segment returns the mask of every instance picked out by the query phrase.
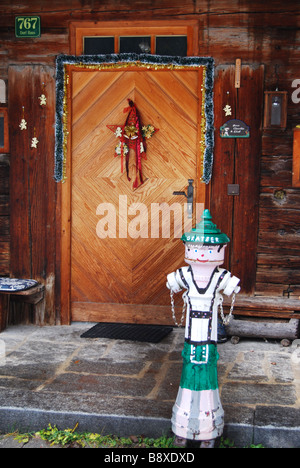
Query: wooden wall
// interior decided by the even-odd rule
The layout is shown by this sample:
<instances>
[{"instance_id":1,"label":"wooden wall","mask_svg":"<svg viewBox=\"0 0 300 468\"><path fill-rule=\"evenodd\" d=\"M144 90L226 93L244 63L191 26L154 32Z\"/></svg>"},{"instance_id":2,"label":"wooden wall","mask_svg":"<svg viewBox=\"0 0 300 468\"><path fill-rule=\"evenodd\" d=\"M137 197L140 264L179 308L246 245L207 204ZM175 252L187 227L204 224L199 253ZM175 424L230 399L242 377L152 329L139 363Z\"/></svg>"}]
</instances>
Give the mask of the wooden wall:
<instances>
[{"instance_id":1,"label":"wooden wall","mask_svg":"<svg viewBox=\"0 0 300 468\"><path fill-rule=\"evenodd\" d=\"M10 158L11 169L10 174L10 203L11 207L10 220L10 272L13 277L32 278L44 283L46 292L46 309L44 315L46 323L54 323L55 311L55 271L56 229L56 185L53 181L54 153L54 115L55 101L54 68L47 65L10 65L9 70L9 89L8 98L10 113L16 116L10 124L11 141L10 146L11 153ZM24 108L24 117L27 123L27 130L20 130L19 124ZM39 98L43 92L46 96L47 104L41 107ZM31 146L31 142L35 136L38 140L37 148Z\"/></svg>"},{"instance_id":2,"label":"wooden wall","mask_svg":"<svg viewBox=\"0 0 300 468\"><path fill-rule=\"evenodd\" d=\"M41 130L46 123L35 115L33 102L41 88L35 89L36 73L47 73L50 94L54 92L55 78L55 59L57 54L69 54L69 22L82 20L110 21L198 19L199 23L199 55L214 57L216 65L216 77L215 86L220 88L220 82L224 77L220 71L223 66L225 75L239 57L246 70L264 65L264 90L274 90L276 86L288 92L288 122L286 131L262 132L258 158L260 162L259 203L255 289L256 294L281 296L290 287L292 296L298 297L300 293L300 191L292 187L292 130L300 121L299 105L291 100L293 80L300 79L300 12L298 2L294 0L264 0L221 0L214 2L207 0L146 0L142 2L135 0L23 0L16 2L2 0L0 20L0 78L5 80L8 85L11 140L11 157L0 157L0 274L19 274L34 275L47 285L47 310L45 322L54 323L59 321L60 306L57 300L59 287L60 253L56 243L55 229L59 229L59 206L60 186L54 182L52 175L54 126L54 101L48 105L46 112L48 142L39 153L39 158L35 158L31 152L24 152L18 139L21 87L28 86L26 106L31 113L30 122ZM14 31L14 16L32 14L41 16L42 34L40 39L16 39ZM11 265L9 265L9 221L8 217L9 163L12 183L10 189L12 203L10 215L14 225L11 231ZM215 206L215 221L222 224L223 214L221 207ZM21 73L16 74L17 68L32 76L26 85ZM23 243L25 255L20 260L20 242ZM219 160L224 161L225 155L220 148ZM221 195L212 187L212 197ZM30 169L26 176L24 164ZM24 209L20 210L20 203L24 204ZM214 112L223 112L219 107ZM38 216L39 221L34 220L33 216Z\"/></svg>"},{"instance_id":3,"label":"wooden wall","mask_svg":"<svg viewBox=\"0 0 300 468\"><path fill-rule=\"evenodd\" d=\"M262 118L261 105L263 97L264 65L243 65L241 72L241 80L240 87L235 88L235 65L227 66L216 66L216 72L214 94L215 122L215 138L213 176L211 182L211 210L213 217L220 229L228 235L231 241L226 251L226 259L225 266L240 279L243 294L251 295L255 292L259 202L259 191L261 140L261 122ZM250 137L243 139L221 138L219 129L230 119L238 119L246 123L250 128ZM235 196L228 194L228 184L238 184L239 195ZM226 105L231 105L231 115L226 117L223 110Z\"/></svg>"},{"instance_id":4,"label":"wooden wall","mask_svg":"<svg viewBox=\"0 0 300 468\"><path fill-rule=\"evenodd\" d=\"M10 215L9 202L9 166L10 160L8 155L4 154L0 154L0 275L5 276L9 274L10 258L10 242L9 231Z\"/></svg>"}]
</instances>

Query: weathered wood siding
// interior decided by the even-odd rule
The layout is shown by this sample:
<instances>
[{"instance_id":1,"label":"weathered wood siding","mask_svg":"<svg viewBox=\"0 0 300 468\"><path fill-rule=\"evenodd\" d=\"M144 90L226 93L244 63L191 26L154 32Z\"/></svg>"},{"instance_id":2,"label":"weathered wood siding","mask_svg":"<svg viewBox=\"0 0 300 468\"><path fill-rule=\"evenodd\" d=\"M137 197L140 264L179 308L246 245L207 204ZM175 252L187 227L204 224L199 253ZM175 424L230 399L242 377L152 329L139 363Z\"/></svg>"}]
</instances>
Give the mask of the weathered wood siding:
<instances>
[{"instance_id":1,"label":"weathered wood siding","mask_svg":"<svg viewBox=\"0 0 300 468\"><path fill-rule=\"evenodd\" d=\"M9 108L16 118L10 123L11 133L11 148L10 201L11 205L10 222L10 245L11 249L10 270L12 277L33 278L44 284L46 288L46 303L45 320L50 323L54 323L55 311L54 297L55 293L55 253L56 221L55 217L56 193L56 186L53 180L54 150L54 117L55 99L54 72L53 68L45 65L10 65L9 70ZM19 124L24 105L24 117L27 122L27 129L20 131ZM44 91L47 98L47 105L41 107L39 97ZM31 142L34 135L39 140L37 148L31 147Z\"/></svg>"},{"instance_id":2,"label":"weathered wood siding","mask_svg":"<svg viewBox=\"0 0 300 468\"><path fill-rule=\"evenodd\" d=\"M74 20L111 21L197 19L199 23L199 55L214 57L216 65L215 87L219 88L223 77L219 67L224 67L224 72L235 64L236 57L242 59L242 77L251 69L264 65L264 90L280 89L288 91L288 122L286 131L263 132L258 157L260 161L260 176L257 258L256 277L251 279L251 293L280 296L290 287L292 296L300 296L300 267L299 263L300 245L300 191L292 187L292 130L300 121L299 105L291 100L293 80L300 79L300 13L298 1L221 0L217 2L206 0L146 0L142 2L135 0L51 0L21 0L15 3L3 0L0 7L0 78L8 82L9 96L9 111L11 134L11 158L10 171L12 179L16 184L10 185L11 199L15 202L10 211L14 226L11 235L11 262L10 273L15 274L32 274L48 285L46 322L53 323L60 318L60 313L58 300L60 255L54 229L59 230L60 216L59 206L60 186L55 183L52 176L54 125L54 101L47 106L47 117L50 121L47 136L50 140L35 162L31 154L19 154L22 147L17 145L21 101L18 86L26 86L20 73L17 84L10 82L12 76L10 70L25 66L47 68L48 84L53 93L55 81L55 59L57 54L69 54L69 23ZM9 272L9 250L8 186L9 171L8 158L0 159L0 261L1 275ZM15 39L14 16L26 14L41 15L42 38L32 39ZM29 112L33 111L32 102L37 96L33 86L28 84L26 103ZM20 252L19 242L23 243L27 257L29 251L31 261L24 266L24 256L20 263L15 251ZM29 192L32 209L19 210L16 200L27 201ZM219 225L224 223L222 210L215 206L215 220ZM221 152L216 159L223 165L228 157L220 147ZM21 168L25 163L30 167L29 178ZM215 107L215 114L224 116L222 108ZM36 224L28 231L29 219ZM25 225L24 229L18 231L16 227ZM37 122L40 131L44 124ZM215 190L212 184L212 200ZM223 194L216 192L221 199ZM37 118L32 114L31 119Z\"/></svg>"},{"instance_id":3,"label":"weathered wood siding","mask_svg":"<svg viewBox=\"0 0 300 468\"><path fill-rule=\"evenodd\" d=\"M211 184L211 209L219 226L229 237L231 241L227 249L226 268L230 269L241 281L243 294L251 294L255 291L256 259L258 228L259 180L261 145L261 104L263 97L263 88L264 66L242 66L241 83L241 88L235 88L235 66L216 67L215 102L215 128L216 126L213 174ZM240 119L250 127L250 138L240 139L221 139L219 133L220 127L229 119ZM228 184L237 184L239 188L239 196L228 195ZM232 115L225 117L223 109L229 103L232 109Z\"/></svg>"},{"instance_id":4,"label":"weathered wood siding","mask_svg":"<svg viewBox=\"0 0 300 468\"><path fill-rule=\"evenodd\" d=\"M9 156L5 154L0 154L0 275L5 276L9 276L10 244L10 237L9 226L10 222L9 197Z\"/></svg>"}]
</instances>

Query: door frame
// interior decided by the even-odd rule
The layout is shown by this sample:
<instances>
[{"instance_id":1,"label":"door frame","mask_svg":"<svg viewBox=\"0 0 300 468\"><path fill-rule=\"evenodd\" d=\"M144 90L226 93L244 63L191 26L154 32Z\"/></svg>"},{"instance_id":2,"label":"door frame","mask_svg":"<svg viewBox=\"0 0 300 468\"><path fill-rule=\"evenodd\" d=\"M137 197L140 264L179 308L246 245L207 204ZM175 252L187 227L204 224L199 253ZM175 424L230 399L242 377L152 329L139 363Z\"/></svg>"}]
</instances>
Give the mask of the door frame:
<instances>
[{"instance_id":1,"label":"door frame","mask_svg":"<svg viewBox=\"0 0 300 468\"><path fill-rule=\"evenodd\" d=\"M202 103L201 107L203 122L202 128L199 128L201 138L199 143L201 160L198 169L196 185L196 192L198 194L197 185L205 183L205 206L209 205L209 194L208 185L210 180L212 169L214 132L213 95L213 84L214 62L211 57L184 57L171 63L163 57L157 56L147 56L146 59L134 54L125 54L103 58L101 62L88 56L60 56L57 60L57 82L56 131L56 152L55 177L56 181L62 181L61 188L61 212L61 226L59 243L60 249L60 289L61 325L71 324L71 189L72 163L71 159L72 149L70 144L72 107L71 88L71 71L77 69L100 70L105 68L126 67L130 66L132 71L141 67L146 68L170 70L175 69L193 69L203 67L203 80L205 89L202 95Z\"/></svg>"},{"instance_id":2,"label":"door frame","mask_svg":"<svg viewBox=\"0 0 300 468\"><path fill-rule=\"evenodd\" d=\"M151 36L151 54L155 54L154 45L154 36L158 36L187 35L187 56L197 56L199 48L199 21L194 19L186 20L177 20L154 20L141 21L137 20L128 22L123 20L111 22L79 21L70 23L70 53L77 56L83 54L84 41L84 37L88 37L107 36L114 37L114 53L119 54L119 47L118 38L121 36Z\"/></svg>"}]
</instances>

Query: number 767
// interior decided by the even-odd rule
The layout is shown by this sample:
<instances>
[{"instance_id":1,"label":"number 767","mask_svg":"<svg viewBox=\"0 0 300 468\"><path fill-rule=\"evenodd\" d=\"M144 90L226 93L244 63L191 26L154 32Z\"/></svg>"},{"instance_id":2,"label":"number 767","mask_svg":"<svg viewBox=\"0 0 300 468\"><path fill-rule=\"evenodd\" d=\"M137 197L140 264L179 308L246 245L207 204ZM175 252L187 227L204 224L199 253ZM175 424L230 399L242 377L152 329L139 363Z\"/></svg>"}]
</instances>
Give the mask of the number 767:
<instances>
[{"instance_id":1,"label":"number 767","mask_svg":"<svg viewBox=\"0 0 300 468\"><path fill-rule=\"evenodd\" d=\"M19 24L20 30L22 30L24 25L24 29L35 29L37 21L37 18L30 17L32 18L26 17L21 17L17 19Z\"/></svg>"}]
</instances>

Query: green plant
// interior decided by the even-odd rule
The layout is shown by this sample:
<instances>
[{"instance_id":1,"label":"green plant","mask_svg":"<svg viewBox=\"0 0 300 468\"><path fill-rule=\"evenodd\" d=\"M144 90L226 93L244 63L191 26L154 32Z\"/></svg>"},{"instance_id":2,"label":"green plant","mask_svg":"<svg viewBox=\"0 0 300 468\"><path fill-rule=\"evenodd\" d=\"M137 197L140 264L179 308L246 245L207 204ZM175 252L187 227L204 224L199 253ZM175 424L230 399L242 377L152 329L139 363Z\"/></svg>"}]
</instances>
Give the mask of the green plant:
<instances>
[{"instance_id":1,"label":"green plant","mask_svg":"<svg viewBox=\"0 0 300 468\"><path fill-rule=\"evenodd\" d=\"M79 433L75 432L78 424L72 429L59 430L55 425L53 427L50 423L47 429L44 429L35 433L35 437L39 437L44 440L48 441L52 445L60 445L64 446L72 444L77 444L82 447L87 446L107 448L119 448L123 447L144 448L165 448L174 447L174 437L169 438L165 436L156 439L144 437L119 437L111 435L105 435L94 433L84 432L86 433ZM19 434L20 442L22 439Z\"/></svg>"},{"instance_id":2,"label":"green plant","mask_svg":"<svg viewBox=\"0 0 300 468\"><path fill-rule=\"evenodd\" d=\"M113 435L104 435L100 433L82 432L76 432L78 425L77 423L73 429L58 429L56 425L49 424L47 429L43 429L37 432L19 433L17 430L5 436L11 436L16 440L23 444L27 443L33 438L39 438L48 442L52 445L58 445L64 447L79 447L106 448L177 448L174 444L174 437L162 436L158 438L153 438L141 436L120 437ZM234 441L222 437L217 447L220 448L236 448ZM264 448L262 444L250 444L247 448Z\"/></svg>"},{"instance_id":3,"label":"green plant","mask_svg":"<svg viewBox=\"0 0 300 468\"><path fill-rule=\"evenodd\" d=\"M68 444L77 443L81 445L82 444L80 438L75 431L78 425L77 423L73 429L59 430L56 426L52 427L50 423L47 429L44 429L34 434L39 437L43 440L49 441L52 445L56 444L64 446Z\"/></svg>"}]
</instances>

